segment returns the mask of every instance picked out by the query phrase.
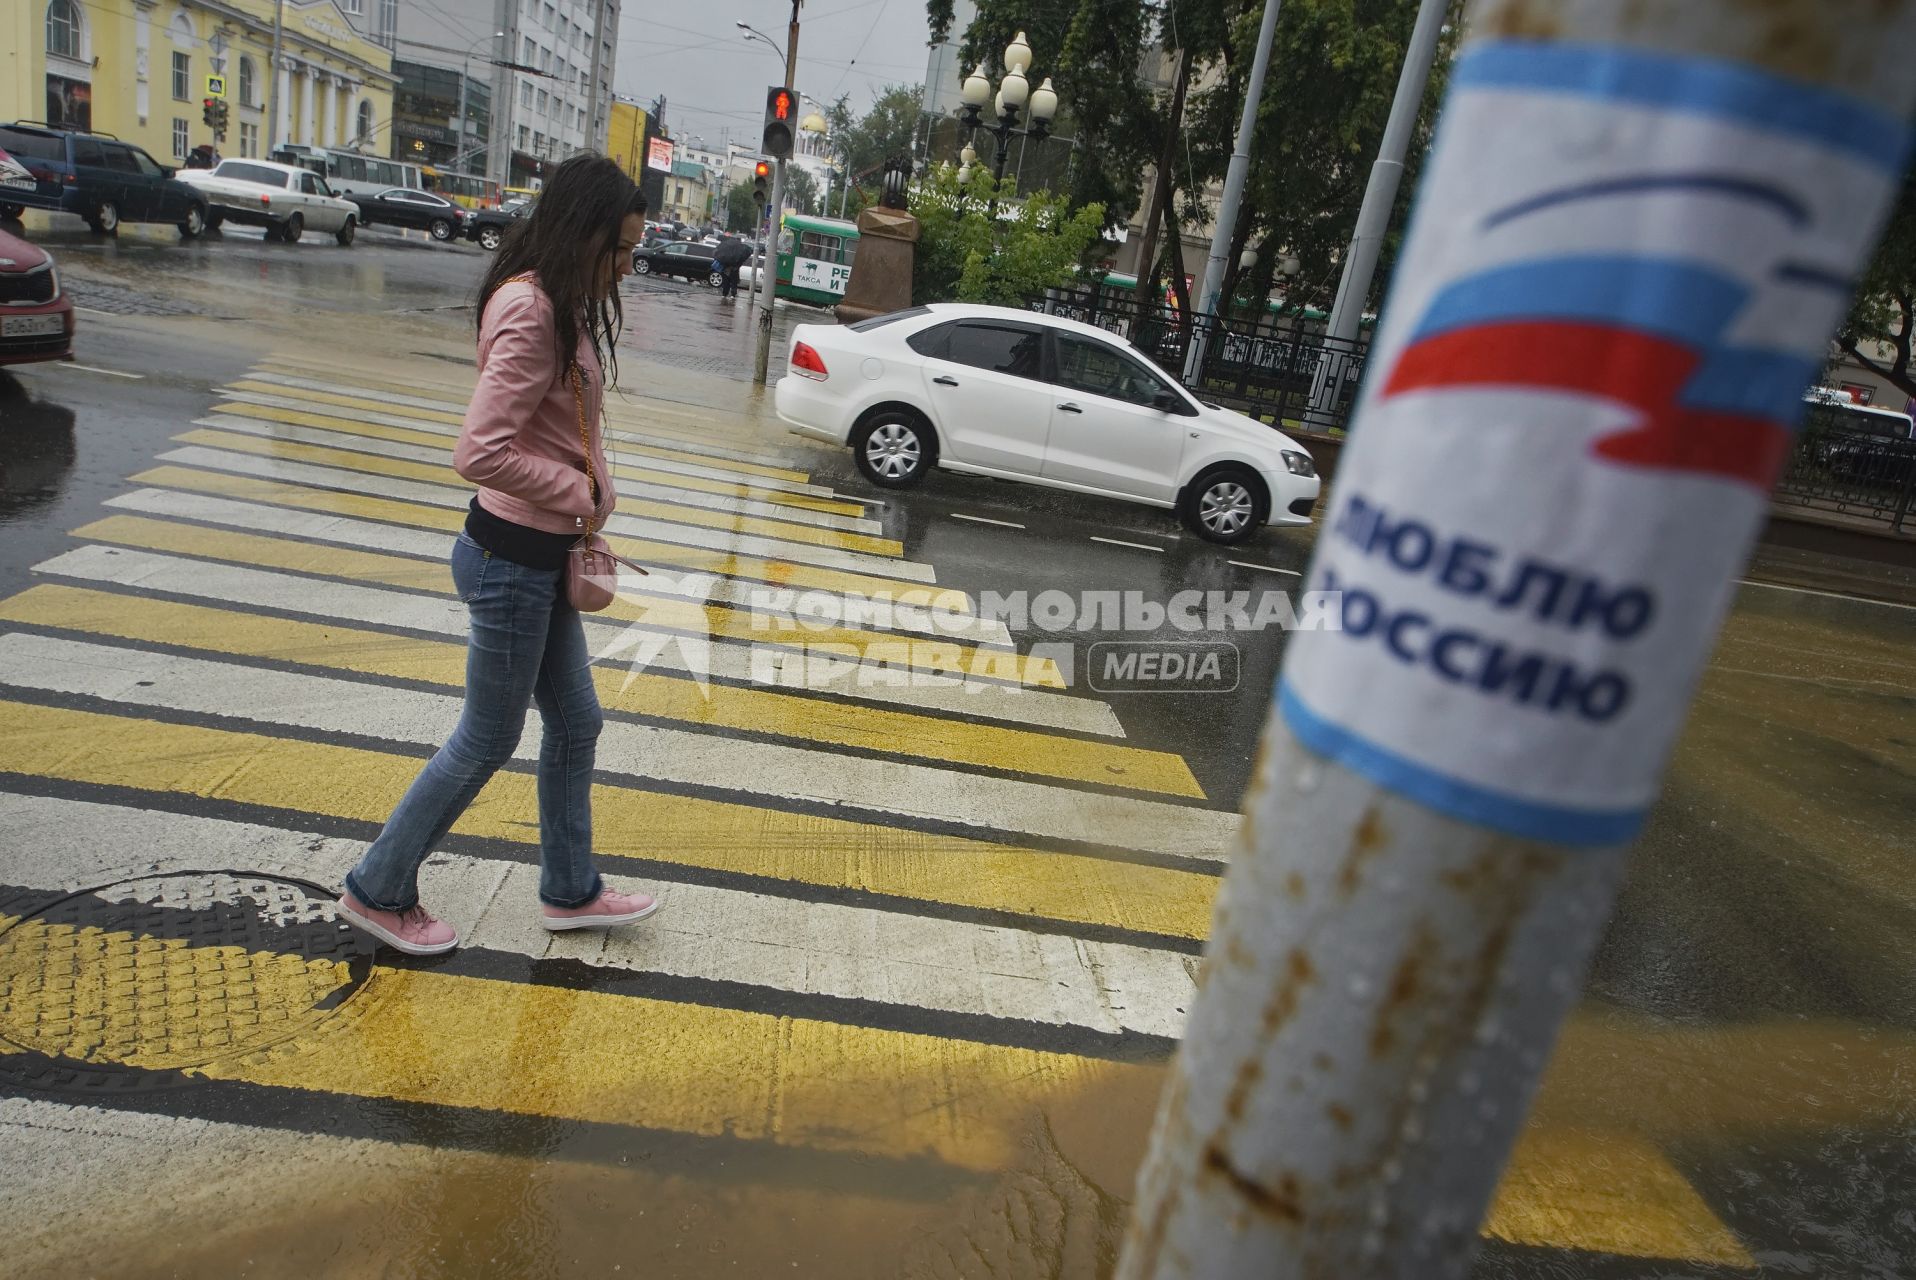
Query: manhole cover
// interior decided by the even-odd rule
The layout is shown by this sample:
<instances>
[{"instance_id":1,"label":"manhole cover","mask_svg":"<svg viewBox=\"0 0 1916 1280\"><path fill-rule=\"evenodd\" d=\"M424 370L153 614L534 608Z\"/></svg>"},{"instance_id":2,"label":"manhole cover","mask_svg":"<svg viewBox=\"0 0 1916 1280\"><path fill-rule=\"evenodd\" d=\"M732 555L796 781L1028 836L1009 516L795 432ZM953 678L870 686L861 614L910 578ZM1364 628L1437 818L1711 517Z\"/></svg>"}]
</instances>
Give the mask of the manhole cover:
<instances>
[{"instance_id":1,"label":"manhole cover","mask_svg":"<svg viewBox=\"0 0 1916 1280\"><path fill-rule=\"evenodd\" d=\"M138 877L27 907L0 907L0 1075L29 1086L96 1093L103 1089L160 1087L184 1082L178 1071L261 1050L317 1029L365 982L371 971L373 944L334 918L332 896L314 885L283 879L211 872Z\"/></svg>"}]
</instances>

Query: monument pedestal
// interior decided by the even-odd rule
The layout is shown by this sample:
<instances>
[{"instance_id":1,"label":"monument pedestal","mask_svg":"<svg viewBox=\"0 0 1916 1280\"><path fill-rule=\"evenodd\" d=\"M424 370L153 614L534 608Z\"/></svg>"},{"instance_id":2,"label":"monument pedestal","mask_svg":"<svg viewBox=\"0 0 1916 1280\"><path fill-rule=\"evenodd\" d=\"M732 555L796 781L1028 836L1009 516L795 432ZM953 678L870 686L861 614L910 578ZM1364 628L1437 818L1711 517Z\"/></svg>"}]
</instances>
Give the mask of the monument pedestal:
<instances>
[{"instance_id":1,"label":"monument pedestal","mask_svg":"<svg viewBox=\"0 0 1916 1280\"><path fill-rule=\"evenodd\" d=\"M857 252L844 300L834 308L840 323L853 323L911 306L914 253L921 223L907 211L880 206L865 209L856 219L860 235Z\"/></svg>"}]
</instances>

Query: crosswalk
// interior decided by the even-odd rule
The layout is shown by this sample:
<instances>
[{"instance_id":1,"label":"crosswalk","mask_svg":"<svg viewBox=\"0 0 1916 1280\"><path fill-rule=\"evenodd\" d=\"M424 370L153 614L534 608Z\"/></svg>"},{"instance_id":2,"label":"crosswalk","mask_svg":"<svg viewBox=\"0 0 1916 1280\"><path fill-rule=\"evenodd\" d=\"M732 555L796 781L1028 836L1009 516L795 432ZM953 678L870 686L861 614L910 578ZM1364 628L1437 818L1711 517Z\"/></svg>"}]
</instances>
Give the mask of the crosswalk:
<instances>
[{"instance_id":1,"label":"crosswalk","mask_svg":"<svg viewBox=\"0 0 1916 1280\"><path fill-rule=\"evenodd\" d=\"M608 936L546 935L533 920L539 833L531 735L422 871L424 899L463 933L461 950L430 965L302 953L335 927L322 903L456 721L463 684L465 618L445 565L470 492L449 465L467 386L449 376L371 360L346 373L287 351L238 377L0 607L0 1153L51 1128L111 1151L130 1137L225 1146L248 1126L298 1132L362 1161L361 1143L411 1151L410 1133L450 1133L481 1157L517 1158L485 1135L510 1118L672 1142L690 1167L776 1151L795 1181L824 1180L879 1200L918 1188L986 1185L1019 1162L1038 1117L1097 1098L1132 1099L1109 1122L1138 1141L1197 984L1212 899L1239 820L1179 756L1132 741L1111 706L1064 687L1059 669L887 534L872 504L819 483L744 428L695 406L615 398L606 411L622 504L607 533L618 551L656 569L585 625L607 718L594 797L595 845L607 876L664 900L653 922ZM1526 1146L1490 1230L1517 1243L1747 1266L1749 1256L1655 1150L1632 1148L1623 1166L1651 1171L1607 1196L1607 1216L1554 1213L1592 1141L1546 1134ZM86 1100L19 1093L5 1065L110 1067L119 1086ZM310 903L256 926L267 883L310 887ZM404 1133L381 1136L339 1119L359 1103L397 1109ZM198 991L193 1037L140 984ZM795 590L823 596L824 613L795 621L776 600ZM792 679L823 654L823 677Z\"/></svg>"}]
</instances>

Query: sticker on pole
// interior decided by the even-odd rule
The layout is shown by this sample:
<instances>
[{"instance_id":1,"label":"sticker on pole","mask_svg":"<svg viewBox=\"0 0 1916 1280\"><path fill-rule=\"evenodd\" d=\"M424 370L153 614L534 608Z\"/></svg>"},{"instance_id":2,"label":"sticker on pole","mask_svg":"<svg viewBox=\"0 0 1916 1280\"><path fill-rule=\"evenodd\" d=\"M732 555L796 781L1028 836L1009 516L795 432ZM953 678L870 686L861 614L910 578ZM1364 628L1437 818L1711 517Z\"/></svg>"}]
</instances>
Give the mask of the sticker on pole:
<instances>
[{"instance_id":1,"label":"sticker on pole","mask_svg":"<svg viewBox=\"0 0 1916 1280\"><path fill-rule=\"evenodd\" d=\"M1566 844L1619 844L1639 829L1794 432L1904 157L1904 123L1865 101L1739 64L1604 46L1492 40L1471 47L1457 63L1440 133L1306 590L1342 592L1342 628L1295 637L1277 696L1289 727L1305 745L1437 810L1516 835Z\"/></svg>"}]
</instances>

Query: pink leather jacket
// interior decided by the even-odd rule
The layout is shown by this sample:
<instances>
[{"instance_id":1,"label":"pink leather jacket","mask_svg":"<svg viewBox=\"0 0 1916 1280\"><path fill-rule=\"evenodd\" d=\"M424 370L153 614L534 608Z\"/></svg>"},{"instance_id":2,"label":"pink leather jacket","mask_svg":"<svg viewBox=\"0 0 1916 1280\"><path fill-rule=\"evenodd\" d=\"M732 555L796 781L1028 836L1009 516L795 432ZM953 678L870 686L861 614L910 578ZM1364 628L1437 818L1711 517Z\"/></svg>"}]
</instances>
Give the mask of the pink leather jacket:
<instances>
[{"instance_id":1,"label":"pink leather jacket","mask_svg":"<svg viewBox=\"0 0 1916 1280\"><path fill-rule=\"evenodd\" d=\"M599 425L603 398L603 375L588 338L581 332L577 358L581 370L585 419L591 437L599 503L594 507L584 468L578 411L570 378L555 353L553 305L544 291L528 279L503 284L486 303L478 346L479 381L467 409L452 460L458 475L478 486L478 504L501 519L551 533L584 532L586 517L599 529L617 504Z\"/></svg>"}]
</instances>

